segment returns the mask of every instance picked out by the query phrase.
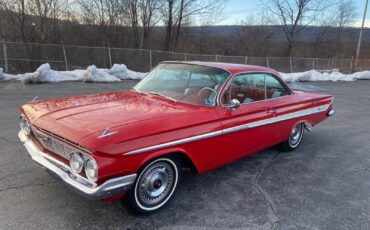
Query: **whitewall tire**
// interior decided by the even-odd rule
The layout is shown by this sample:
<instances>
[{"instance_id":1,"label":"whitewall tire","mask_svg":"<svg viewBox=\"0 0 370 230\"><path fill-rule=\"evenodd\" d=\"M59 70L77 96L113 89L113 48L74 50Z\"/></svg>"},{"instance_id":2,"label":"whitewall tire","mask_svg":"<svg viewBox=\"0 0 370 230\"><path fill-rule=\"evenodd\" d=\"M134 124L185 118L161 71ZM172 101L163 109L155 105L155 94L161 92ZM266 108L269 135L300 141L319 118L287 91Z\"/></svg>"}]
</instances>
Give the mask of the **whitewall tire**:
<instances>
[{"instance_id":1,"label":"whitewall tire","mask_svg":"<svg viewBox=\"0 0 370 230\"><path fill-rule=\"evenodd\" d=\"M126 196L130 209L136 213L141 214L150 214L156 212L167 204L171 199L179 183L181 176L181 168L179 160L175 157L169 156L159 158L152 161L147 164L138 172L138 176L135 183Z\"/></svg>"}]
</instances>

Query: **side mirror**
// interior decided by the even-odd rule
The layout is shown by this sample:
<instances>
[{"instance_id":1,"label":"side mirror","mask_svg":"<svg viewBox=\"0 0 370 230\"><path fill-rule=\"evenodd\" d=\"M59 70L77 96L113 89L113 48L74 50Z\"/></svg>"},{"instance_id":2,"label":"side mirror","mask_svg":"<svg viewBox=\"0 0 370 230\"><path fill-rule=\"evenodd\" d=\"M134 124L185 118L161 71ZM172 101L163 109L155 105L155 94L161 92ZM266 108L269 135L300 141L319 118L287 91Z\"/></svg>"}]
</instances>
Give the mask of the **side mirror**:
<instances>
[{"instance_id":1,"label":"side mirror","mask_svg":"<svg viewBox=\"0 0 370 230\"><path fill-rule=\"evenodd\" d=\"M237 99L232 99L230 103L231 104L226 107L231 111L236 111L240 106L240 101Z\"/></svg>"}]
</instances>

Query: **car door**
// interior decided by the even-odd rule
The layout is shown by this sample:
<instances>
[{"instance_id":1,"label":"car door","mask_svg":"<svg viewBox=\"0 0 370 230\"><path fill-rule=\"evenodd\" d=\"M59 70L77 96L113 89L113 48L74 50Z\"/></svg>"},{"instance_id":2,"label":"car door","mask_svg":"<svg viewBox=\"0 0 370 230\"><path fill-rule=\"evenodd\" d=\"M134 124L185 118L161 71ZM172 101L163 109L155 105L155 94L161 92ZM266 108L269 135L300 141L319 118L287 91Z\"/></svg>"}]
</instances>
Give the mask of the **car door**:
<instances>
[{"instance_id":1,"label":"car door","mask_svg":"<svg viewBox=\"0 0 370 230\"><path fill-rule=\"evenodd\" d=\"M224 134L222 139L223 143L222 158L228 161L239 158L260 150L271 144L273 133L272 125L269 124L265 125L263 124L274 118L274 113L272 112L270 100L266 100L265 81L265 75L262 73L246 73L244 74L240 74L232 78L223 92L221 96L220 103L221 105L217 108L222 120L221 119ZM236 99L240 101L240 107L234 111L230 110L229 106L232 99Z\"/></svg>"}]
</instances>

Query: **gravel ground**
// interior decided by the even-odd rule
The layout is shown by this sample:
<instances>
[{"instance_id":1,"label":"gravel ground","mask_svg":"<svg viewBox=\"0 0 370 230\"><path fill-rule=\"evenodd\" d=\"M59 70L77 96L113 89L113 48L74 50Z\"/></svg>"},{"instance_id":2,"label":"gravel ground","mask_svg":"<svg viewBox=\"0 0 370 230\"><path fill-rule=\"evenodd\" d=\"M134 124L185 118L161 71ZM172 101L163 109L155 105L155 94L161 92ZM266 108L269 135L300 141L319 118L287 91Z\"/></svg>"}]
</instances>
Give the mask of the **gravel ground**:
<instances>
[{"instance_id":1,"label":"gravel ground","mask_svg":"<svg viewBox=\"0 0 370 230\"><path fill-rule=\"evenodd\" d=\"M302 229L370 229L370 81L344 82L331 83L327 82L303 84L312 88L322 90L335 96L336 115L313 129L312 133L306 133L301 147L294 152L281 154L275 147L202 175L187 173L173 200L165 209L151 216L137 217L128 213L120 202L107 203L89 200L74 192L52 177L26 156L26 151L17 139L18 125L18 114L17 106L31 100L36 96L47 98L107 91L116 91L133 86L135 81L126 81L122 83L110 84L66 83L27 85L16 82L0 82L0 229L92 229L96 228L125 229L167 228L172 229L203 228Z\"/></svg>"}]
</instances>

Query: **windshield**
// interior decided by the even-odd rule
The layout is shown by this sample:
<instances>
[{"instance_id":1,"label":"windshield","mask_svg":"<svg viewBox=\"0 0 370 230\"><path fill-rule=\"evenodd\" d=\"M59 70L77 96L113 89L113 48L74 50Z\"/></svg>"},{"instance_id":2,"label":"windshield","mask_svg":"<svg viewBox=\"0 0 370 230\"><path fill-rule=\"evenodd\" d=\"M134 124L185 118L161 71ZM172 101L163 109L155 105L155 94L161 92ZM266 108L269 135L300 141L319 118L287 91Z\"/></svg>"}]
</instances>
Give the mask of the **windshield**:
<instances>
[{"instance_id":1,"label":"windshield","mask_svg":"<svg viewBox=\"0 0 370 230\"><path fill-rule=\"evenodd\" d=\"M180 64L167 63L159 65L153 70L141 81L133 88L136 90L143 93L148 93L174 100L198 105L209 106L214 106L215 104L217 93L221 85L228 77L229 73L224 70L210 67L186 64Z\"/></svg>"}]
</instances>

